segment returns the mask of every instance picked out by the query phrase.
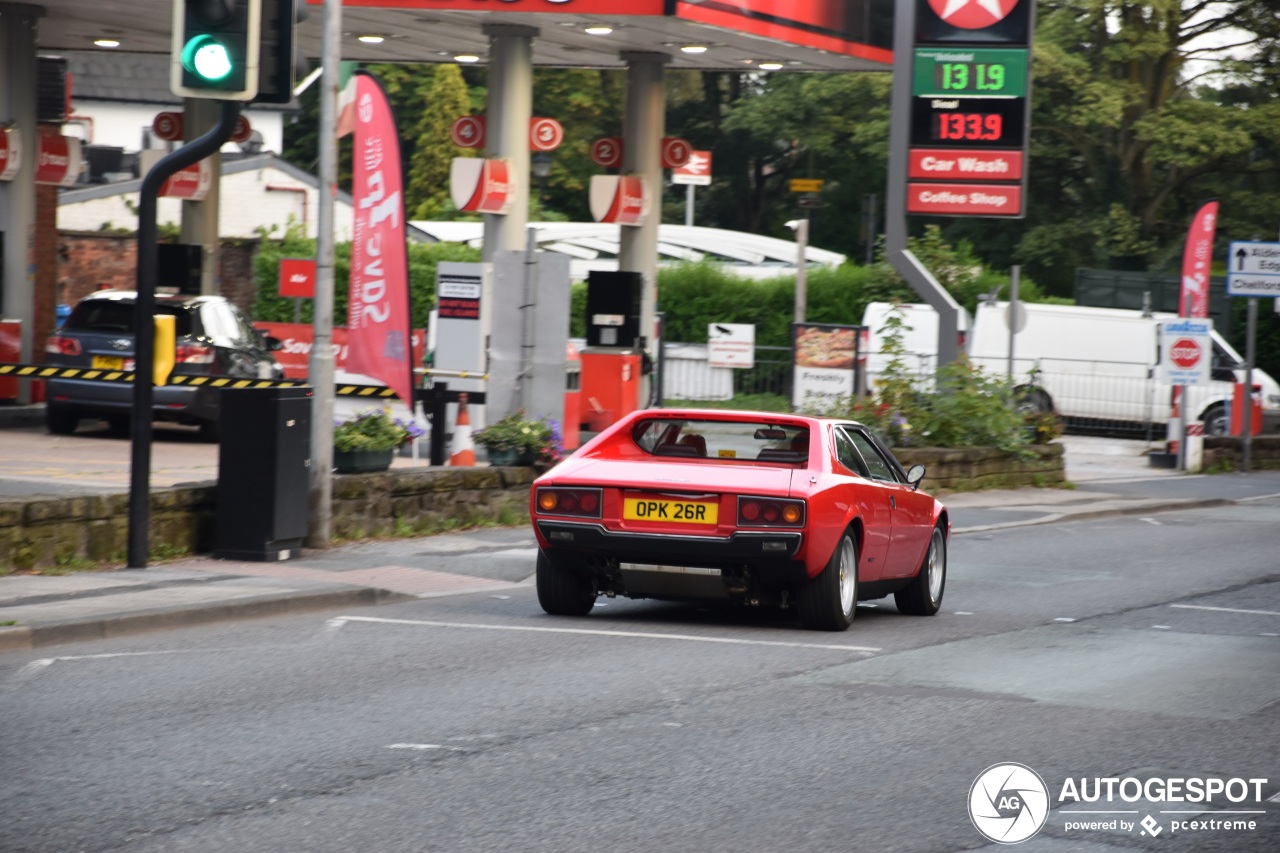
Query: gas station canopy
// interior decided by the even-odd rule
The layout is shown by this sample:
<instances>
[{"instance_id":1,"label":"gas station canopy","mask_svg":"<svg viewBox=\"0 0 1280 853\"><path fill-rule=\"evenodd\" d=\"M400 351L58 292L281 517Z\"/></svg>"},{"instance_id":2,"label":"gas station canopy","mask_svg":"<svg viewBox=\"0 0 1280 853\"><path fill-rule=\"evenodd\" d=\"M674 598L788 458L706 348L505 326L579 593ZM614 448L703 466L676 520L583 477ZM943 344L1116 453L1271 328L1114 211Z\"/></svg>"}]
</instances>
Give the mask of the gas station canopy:
<instances>
[{"instance_id":1,"label":"gas station canopy","mask_svg":"<svg viewBox=\"0 0 1280 853\"><path fill-rule=\"evenodd\" d=\"M563 67L624 68L624 52L668 52L672 69L739 71L758 68L800 71L888 71L892 61L893 0L343 0L341 58L361 62L489 62L488 25L518 25L538 28L532 56L535 65ZM37 26L37 47L42 52L91 49L102 38L118 42L117 50L138 53L169 53L171 46L171 0L47 0L30 4L45 11ZM307 20L299 25L298 50L312 60L321 55L322 1L309 0Z\"/></svg>"}]
</instances>

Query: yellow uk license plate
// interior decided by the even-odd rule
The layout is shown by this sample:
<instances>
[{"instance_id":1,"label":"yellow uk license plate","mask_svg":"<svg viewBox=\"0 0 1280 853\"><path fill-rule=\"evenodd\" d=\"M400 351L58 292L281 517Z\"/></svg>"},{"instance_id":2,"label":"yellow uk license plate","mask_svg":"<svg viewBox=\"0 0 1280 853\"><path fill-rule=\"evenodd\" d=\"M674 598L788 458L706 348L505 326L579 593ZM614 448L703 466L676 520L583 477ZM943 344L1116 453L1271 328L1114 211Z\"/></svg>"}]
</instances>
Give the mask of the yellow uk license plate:
<instances>
[{"instance_id":1,"label":"yellow uk license plate","mask_svg":"<svg viewBox=\"0 0 1280 853\"><path fill-rule=\"evenodd\" d=\"M623 518L627 520L700 524L716 524L718 519L718 507L716 503L677 500L662 498L635 498L629 497L624 499Z\"/></svg>"},{"instance_id":2,"label":"yellow uk license plate","mask_svg":"<svg viewBox=\"0 0 1280 853\"><path fill-rule=\"evenodd\" d=\"M96 355L92 357L92 367L96 369L117 370L122 370L124 359L118 356L106 356Z\"/></svg>"}]
</instances>

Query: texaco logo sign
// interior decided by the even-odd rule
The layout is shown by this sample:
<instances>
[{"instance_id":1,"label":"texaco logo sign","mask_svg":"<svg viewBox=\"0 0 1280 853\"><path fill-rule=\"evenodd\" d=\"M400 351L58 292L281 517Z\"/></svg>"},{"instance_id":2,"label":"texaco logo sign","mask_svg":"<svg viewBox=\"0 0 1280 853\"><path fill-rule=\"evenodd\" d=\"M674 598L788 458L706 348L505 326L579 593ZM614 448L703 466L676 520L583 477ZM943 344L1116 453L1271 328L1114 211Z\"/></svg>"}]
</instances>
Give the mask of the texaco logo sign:
<instances>
[{"instance_id":1,"label":"texaco logo sign","mask_svg":"<svg viewBox=\"0 0 1280 853\"><path fill-rule=\"evenodd\" d=\"M928 0L930 7L942 20L955 27L966 29L984 29L1004 19L1017 5L1020 0Z\"/></svg>"}]
</instances>

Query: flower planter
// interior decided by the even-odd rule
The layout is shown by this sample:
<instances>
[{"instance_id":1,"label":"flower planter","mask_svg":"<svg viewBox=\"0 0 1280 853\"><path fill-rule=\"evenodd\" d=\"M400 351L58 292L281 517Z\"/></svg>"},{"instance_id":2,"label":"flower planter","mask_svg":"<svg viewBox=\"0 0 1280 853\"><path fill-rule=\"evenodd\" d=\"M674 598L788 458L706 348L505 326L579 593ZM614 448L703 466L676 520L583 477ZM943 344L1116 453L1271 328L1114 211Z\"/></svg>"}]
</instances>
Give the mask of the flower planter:
<instances>
[{"instance_id":1,"label":"flower planter","mask_svg":"<svg viewBox=\"0 0 1280 853\"><path fill-rule=\"evenodd\" d=\"M491 466L528 466L533 464L534 458L532 454L523 453L514 449L490 449L487 454Z\"/></svg>"},{"instance_id":2,"label":"flower planter","mask_svg":"<svg viewBox=\"0 0 1280 853\"><path fill-rule=\"evenodd\" d=\"M334 469L338 473L366 473L389 470L395 450L363 450L341 451L335 449L333 456Z\"/></svg>"}]
</instances>

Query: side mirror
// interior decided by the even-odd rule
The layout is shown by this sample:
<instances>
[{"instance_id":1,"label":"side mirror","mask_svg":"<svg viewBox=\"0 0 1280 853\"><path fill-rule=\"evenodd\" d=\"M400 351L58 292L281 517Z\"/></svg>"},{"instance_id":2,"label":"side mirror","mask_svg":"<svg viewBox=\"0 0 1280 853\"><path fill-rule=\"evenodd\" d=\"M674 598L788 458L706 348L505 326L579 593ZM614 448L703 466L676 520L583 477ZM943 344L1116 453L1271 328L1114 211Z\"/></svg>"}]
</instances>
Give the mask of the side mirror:
<instances>
[{"instance_id":1,"label":"side mirror","mask_svg":"<svg viewBox=\"0 0 1280 853\"><path fill-rule=\"evenodd\" d=\"M281 350L283 347L283 342L276 337L267 335L262 338L267 350L272 352Z\"/></svg>"},{"instance_id":2,"label":"side mirror","mask_svg":"<svg viewBox=\"0 0 1280 853\"><path fill-rule=\"evenodd\" d=\"M907 477L907 482L915 489L919 488L919 484L925 475L926 471L924 465L917 464L912 466L906 473Z\"/></svg>"}]
</instances>

